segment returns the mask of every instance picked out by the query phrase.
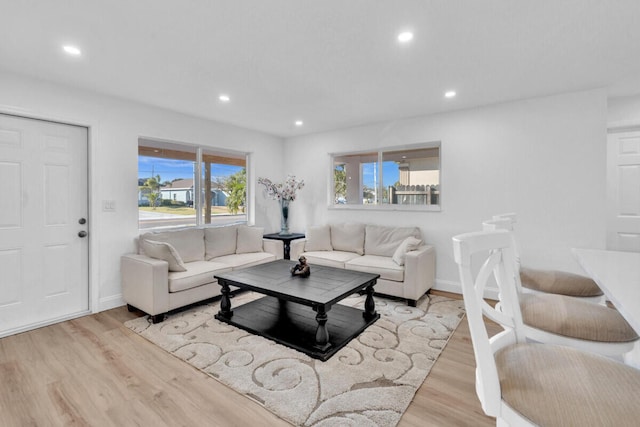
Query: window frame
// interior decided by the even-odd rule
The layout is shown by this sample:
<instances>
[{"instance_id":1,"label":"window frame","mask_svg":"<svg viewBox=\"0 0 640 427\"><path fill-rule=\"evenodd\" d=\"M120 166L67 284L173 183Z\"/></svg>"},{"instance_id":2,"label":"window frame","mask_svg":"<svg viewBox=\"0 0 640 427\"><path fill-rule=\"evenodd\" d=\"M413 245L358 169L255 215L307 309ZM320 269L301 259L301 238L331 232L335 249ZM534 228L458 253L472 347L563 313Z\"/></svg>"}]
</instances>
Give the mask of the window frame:
<instances>
[{"instance_id":1,"label":"window frame","mask_svg":"<svg viewBox=\"0 0 640 427\"><path fill-rule=\"evenodd\" d=\"M329 153L329 173L327 199L328 210L365 210L398 211L437 212L442 212L442 185L443 181L442 164L442 146L441 141L433 141L420 143L394 146L387 146L375 149L368 149L355 151L339 152L335 152ZM439 174L438 195L438 204L412 205L384 203L378 203L366 204L362 203L356 204L346 204L335 203L335 177L334 173L336 166L336 158L361 155L366 156L377 155L377 175L376 179L377 185L376 191L384 195L383 164L384 154L391 152L395 153L403 151L409 151L436 148L438 149L438 170ZM361 194L365 184L359 182L359 194ZM360 177L362 177L362 169L363 161L360 164Z\"/></svg>"},{"instance_id":2,"label":"window frame","mask_svg":"<svg viewBox=\"0 0 640 427\"><path fill-rule=\"evenodd\" d=\"M164 156L156 156L145 154L144 151L153 150L165 150L171 152L190 154L195 154L193 173L193 206L195 213L195 223L145 227L141 227L140 215L138 218L138 227L140 231L166 230L180 228L202 228L236 224L248 224L252 207L251 187L249 183L249 165L251 152L237 151L214 147L162 140L151 138L139 137L138 142L138 159L142 156L162 158L172 160L185 160L178 157ZM216 157L225 158L226 155L230 159L243 160L246 173L245 196L245 209L240 215L243 219L232 218L228 221L218 221L214 223L206 223L204 217L206 201L200 196L205 190L203 161L208 157Z\"/></svg>"}]
</instances>

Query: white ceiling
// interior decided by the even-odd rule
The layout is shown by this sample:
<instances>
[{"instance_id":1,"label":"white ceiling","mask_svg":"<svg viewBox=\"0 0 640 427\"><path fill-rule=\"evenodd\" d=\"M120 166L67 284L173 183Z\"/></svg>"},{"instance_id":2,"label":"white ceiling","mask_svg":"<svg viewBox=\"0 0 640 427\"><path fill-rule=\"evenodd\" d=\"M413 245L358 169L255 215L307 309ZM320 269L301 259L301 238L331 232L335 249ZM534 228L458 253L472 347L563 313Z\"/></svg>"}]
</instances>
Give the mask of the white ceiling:
<instances>
[{"instance_id":1,"label":"white ceiling","mask_svg":"<svg viewBox=\"0 0 640 427\"><path fill-rule=\"evenodd\" d=\"M631 0L171 0L0 0L0 70L23 74L286 137L368 123L456 110L511 100L606 86L611 96L640 94L640 0ZM396 35L407 28L416 34L410 45L398 45ZM84 53L79 59L62 53L62 44L76 44ZM459 93L455 99L444 99L443 92L453 89ZM231 102L224 104L217 99L222 92L231 96ZM306 123L299 129L293 125L298 118Z\"/></svg>"}]
</instances>

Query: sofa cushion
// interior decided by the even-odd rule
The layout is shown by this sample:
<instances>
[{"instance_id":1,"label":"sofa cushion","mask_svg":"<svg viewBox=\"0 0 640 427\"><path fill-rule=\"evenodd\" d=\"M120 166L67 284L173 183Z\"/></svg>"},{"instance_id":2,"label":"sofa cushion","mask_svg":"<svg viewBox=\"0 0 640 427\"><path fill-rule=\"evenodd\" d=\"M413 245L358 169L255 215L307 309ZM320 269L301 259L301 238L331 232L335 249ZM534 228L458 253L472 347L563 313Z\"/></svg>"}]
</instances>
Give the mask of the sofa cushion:
<instances>
[{"instance_id":1,"label":"sofa cushion","mask_svg":"<svg viewBox=\"0 0 640 427\"><path fill-rule=\"evenodd\" d=\"M306 230L306 234L305 251L329 251L333 250L331 243L331 230L329 225L324 225L322 226L314 226L310 227Z\"/></svg>"},{"instance_id":2,"label":"sofa cushion","mask_svg":"<svg viewBox=\"0 0 640 427\"><path fill-rule=\"evenodd\" d=\"M409 236L400 244L394 253L392 259L395 263L401 266L404 265L407 252L415 250L422 244L422 240L416 238L412 236Z\"/></svg>"},{"instance_id":3,"label":"sofa cushion","mask_svg":"<svg viewBox=\"0 0 640 427\"><path fill-rule=\"evenodd\" d=\"M190 228L185 229L161 232L154 232L146 233L140 236L141 247L143 250L142 242L146 240L150 240L170 243L180 255L184 262L201 261L205 259L204 256L205 249L204 244L204 230L201 228Z\"/></svg>"},{"instance_id":4,"label":"sofa cushion","mask_svg":"<svg viewBox=\"0 0 640 427\"><path fill-rule=\"evenodd\" d=\"M366 225L365 241L364 248L364 253L368 255L376 255L389 257L393 257L396 250L403 242L408 237L413 237L417 239L421 239L421 233L419 227L401 227L370 225Z\"/></svg>"},{"instance_id":5,"label":"sofa cushion","mask_svg":"<svg viewBox=\"0 0 640 427\"><path fill-rule=\"evenodd\" d=\"M304 252L303 254L306 258L308 264L312 264L340 268L344 268L345 263L355 258L359 258L360 256L353 252L335 251L318 251ZM313 275L313 268L312 273Z\"/></svg>"},{"instance_id":6,"label":"sofa cushion","mask_svg":"<svg viewBox=\"0 0 640 427\"><path fill-rule=\"evenodd\" d=\"M220 263L205 261L197 261L186 263L186 271L180 272L169 272L168 279L169 292L178 292L211 283L216 281L214 274L224 273L232 270L230 266Z\"/></svg>"},{"instance_id":7,"label":"sofa cushion","mask_svg":"<svg viewBox=\"0 0 640 427\"><path fill-rule=\"evenodd\" d=\"M212 260L214 262L223 264L236 269L244 268L276 260L276 256L267 252L252 252L254 253L235 254L218 257Z\"/></svg>"},{"instance_id":8,"label":"sofa cushion","mask_svg":"<svg viewBox=\"0 0 640 427\"><path fill-rule=\"evenodd\" d=\"M174 247L169 243L150 240L142 240L141 245L146 255L152 258L163 260L169 262L168 270L171 272L185 272L187 269L182 259Z\"/></svg>"},{"instance_id":9,"label":"sofa cushion","mask_svg":"<svg viewBox=\"0 0 640 427\"><path fill-rule=\"evenodd\" d=\"M263 252L263 233L264 229L261 227L239 226L238 229L236 254Z\"/></svg>"},{"instance_id":10,"label":"sofa cushion","mask_svg":"<svg viewBox=\"0 0 640 427\"><path fill-rule=\"evenodd\" d=\"M366 272L375 274L379 274L381 279L400 282L404 282L404 267L400 266L391 259L393 258L374 255L366 255L352 259L345 264L345 269Z\"/></svg>"},{"instance_id":11,"label":"sofa cushion","mask_svg":"<svg viewBox=\"0 0 640 427\"><path fill-rule=\"evenodd\" d=\"M334 250L350 252L354 252L360 255L364 255L365 228L365 224L355 223L346 223L342 224L335 224L331 225L331 244Z\"/></svg>"},{"instance_id":12,"label":"sofa cushion","mask_svg":"<svg viewBox=\"0 0 640 427\"><path fill-rule=\"evenodd\" d=\"M236 253L237 230L238 226L231 226L213 227L205 228L204 232L205 246L205 259L208 260L220 256L232 254Z\"/></svg>"}]
</instances>

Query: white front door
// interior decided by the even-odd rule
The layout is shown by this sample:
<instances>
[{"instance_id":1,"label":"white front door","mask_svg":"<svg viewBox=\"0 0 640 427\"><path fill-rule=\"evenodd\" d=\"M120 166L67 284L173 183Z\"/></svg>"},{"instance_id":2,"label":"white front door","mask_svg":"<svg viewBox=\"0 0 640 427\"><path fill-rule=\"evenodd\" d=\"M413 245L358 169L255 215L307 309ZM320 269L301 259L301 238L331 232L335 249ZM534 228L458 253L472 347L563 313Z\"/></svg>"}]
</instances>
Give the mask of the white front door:
<instances>
[{"instance_id":1,"label":"white front door","mask_svg":"<svg viewBox=\"0 0 640 427\"><path fill-rule=\"evenodd\" d=\"M86 313L89 309L88 262L88 212L87 155L88 145L87 128L0 114L0 337Z\"/></svg>"},{"instance_id":2,"label":"white front door","mask_svg":"<svg viewBox=\"0 0 640 427\"><path fill-rule=\"evenodd\" d=\"M614 132L608 134L607 155L607 248L611 250L640 252L640 130L636 131Z\"/></svg>"}]
</instances>

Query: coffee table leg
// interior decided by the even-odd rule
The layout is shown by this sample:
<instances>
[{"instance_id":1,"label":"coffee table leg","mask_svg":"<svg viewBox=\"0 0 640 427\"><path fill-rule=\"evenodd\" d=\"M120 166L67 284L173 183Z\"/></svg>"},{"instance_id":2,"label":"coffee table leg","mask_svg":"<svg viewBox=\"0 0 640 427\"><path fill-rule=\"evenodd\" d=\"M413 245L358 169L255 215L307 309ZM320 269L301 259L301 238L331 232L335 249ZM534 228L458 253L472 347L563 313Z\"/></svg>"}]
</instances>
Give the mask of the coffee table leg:
<instances>
[{"instance_id":1,"label":"coffee table leg","mask_svg":"<svg viewBox=\"0 0 640 427\"><path fill-rule=\"evenodd\" d=\"M232 318L233 312L231 309L231 304L229 296L230 290L229 285L223 281L219 283L222 285L221 292L222 296L221 298L220 309L218 315L227 318Z\"/></svg>"},{"instance_id":2,"label":"coffee table leg","mask_svg":"<svg viewBox=\"0 0 640 427\"><path fill-rule=\"evenodd\" d=\"M364 306L365 310L362 316L366 319L370 319L376 316L375 303L373 298L374 290L374 285L372 284L366 288L367 295Z\"/></svg>"},{"instance_id":3,"label":"coffee table leg","mask_svg":"<svg viewBox=\"0 0 640 427\"><path fill-rule=\"evenodd\" d=\"M318 325L316 333L316 341L315 346L322 350L326 350L330 346L329 339L329 333L326 325L328 318L325 306L319 306L315 309L317 313L316 318Z\"/></svg>"}]
</instances>

